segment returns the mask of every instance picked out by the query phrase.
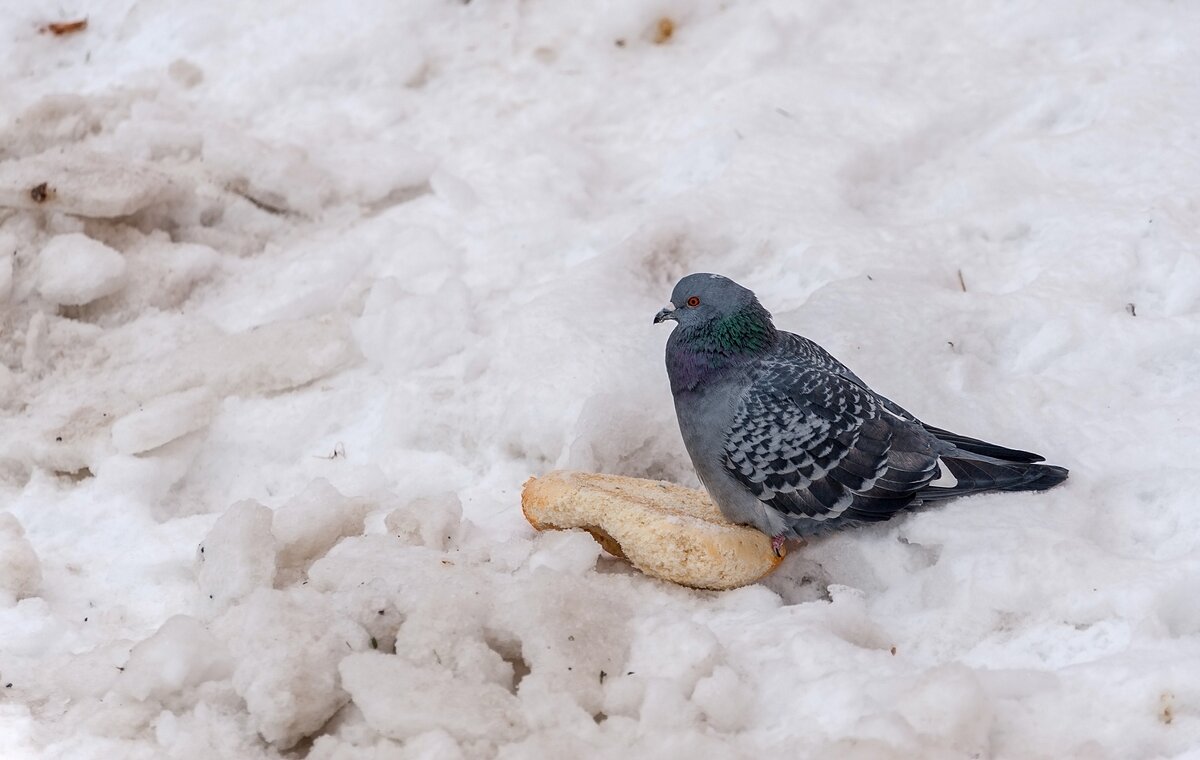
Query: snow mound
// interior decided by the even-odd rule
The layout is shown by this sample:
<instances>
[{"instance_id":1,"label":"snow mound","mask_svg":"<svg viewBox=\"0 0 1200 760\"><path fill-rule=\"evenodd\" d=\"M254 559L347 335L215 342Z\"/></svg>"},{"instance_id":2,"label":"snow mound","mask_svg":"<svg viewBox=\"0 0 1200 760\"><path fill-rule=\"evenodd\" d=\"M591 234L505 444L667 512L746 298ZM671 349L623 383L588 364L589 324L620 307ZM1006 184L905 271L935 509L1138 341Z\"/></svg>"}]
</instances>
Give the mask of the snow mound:
<instances>
[{"instance_id":1,"label":"snow mound","mask_svg":"<svg viewBox=\"0 0 1200 760\"><path fill-rule=\"evenodd\" d=\"M0 513L0 606L9 606L20 600L37 594L42 584L42 572L38 557L29 541L25 538L25 533L19 521L11 513Z\"/></svg>"},{"instance_id":2,"label":"snow mound","mask_svg":"<svg viewBox=\"0 0 1200 760\"><path fill-rule=\"evenodd\" d=\"M348 652L366 650L369 636L362 627L332 613L330 599L306 588L277 591L260 588L242 603L233 607L213 624L214 633L223 641L235 660L232 678L233 687L244 701L256 730L269 742L285 750L318 730L350 698L339 686L337 674L338 663Z\"/></svg>"},{"instance_id":3,"label":"snow mound","mask_svg":"<svg viewBox=\"0 0 1200 760\"><path fill-rule=\"evenodd\" d=\"M214 525L198 548L197 555L197 582L201 593L206 595L214 609L221 609L248 596L258 589L272 587L276 571L276 542L271 530L273 514L267 507L252 501L243 501L231 506Z\"/></svg>"},{"instance_id":4,"label":"snow mound","mask_svg":"<svg viewBox=\"0 0 1200 760\"><path fill-rule=\"evenodd\" d=\"M116 156L76 151L58 152L0 162L0 207L42 210L103 219L130 216L152 204L169 198L172 185L168 177L153 167Z\"/></svg>"},{"instance_id":5,"label":"snow mound","mask_svg":"<svg viewBox=\"0 0 1200 760\"><path fill-rule=\"evenodd\" d=\"M461 526L462 506L457 495L450 493L431 497L419 498L402 507L389 512L385 519L385 526L390 533L408 544L442 550L453 544Z\"/></svg>"},{"instance_id":6,"label":"snow mound","mask_svg":"<svg viewBox=\"0 0 1200 760\"><path fill-rule=\"evenodd\" d=\"M364 527L364 517L371 507L366 501L348 499L325 480L315 480L305 491L274 511L271 529L279 547L276 562L279 573L302 572L315 560L324 556L335 543L344 537L361 534Z\"/></svg>"},{"instance_id":7,"label":"snow mound","mask_svg":"<svg viewBox=\"0 0 1200 760\"><path fill-rule=\"evenodd\" d=\"M413 665L398 657L371 652L353 655L343 659L339 667L342 681L355 703L362 711L367 724L381 735L396 740L407 740L432 731L443 731L458 741L488 739L494 741L508 741L520 735L522 719L518 699L507 690L494 684L459 680L444 669Z\"/></svg>"},{"instance_id":8,"label":"snow mound","mask_svg":"<svg viewBox=\"0 0 1200 760\"><path fill-rule=\"evenodd\" d=\"M215 399L206 387L161 396L146 403L136 411L122 417L113 423L111 435L116 451L125 454L138 454L158 448L206 426L212 415Z\"/></svg>"},{"instance_id":9,"label":"snow mound","mask_svg":"<svg viewBox=\"0 0 1200 760\"><path fill-rule=\"evenodd\" d=\"M119 252L78 232L56 236L43 248L39 258L39 273L38 290L44 297L57 304L76 306L86 304L119 291L126 280L126 261Z\"/></svg>"},{"instance_id":10,"label":"snow mound","mask_svg":"<svg viewBox=\"0 0 1200 760\"><path fill-rule=\"evenodd\" d=\"M117 684L117 690L137 700L153 699L164 703L206 682L231 677L231 661L222 644L212 635L201 621L187 615L177 615L170 618L151 636L133 647L124 666Z\"/></svg>"}]
</instances>

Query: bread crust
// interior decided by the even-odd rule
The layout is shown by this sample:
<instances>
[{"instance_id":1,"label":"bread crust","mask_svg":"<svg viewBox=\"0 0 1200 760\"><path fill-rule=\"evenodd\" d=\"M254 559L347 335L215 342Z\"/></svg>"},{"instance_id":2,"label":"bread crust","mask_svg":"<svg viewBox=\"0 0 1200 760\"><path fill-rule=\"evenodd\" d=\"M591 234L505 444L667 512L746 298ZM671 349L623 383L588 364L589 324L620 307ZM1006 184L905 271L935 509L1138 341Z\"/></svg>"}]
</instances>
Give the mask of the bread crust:
<instances>
[{"instance_id":1,"label":"bread crust","mask_svg":"<svg viewBox=\"0 0 1200 760\"><path fill-rule=\"evenodd\" d=\"M645 574L690 587L716 590L729 589L753 583L773 571L782 560L772 551L770 539L757 530L727 522L705 492L662 481L571 471L555 471L540 477L530 477L523 486L522 511L534 529L582 529L587 531L612 555L624 558Z\"/></svg>"}]
</instances>

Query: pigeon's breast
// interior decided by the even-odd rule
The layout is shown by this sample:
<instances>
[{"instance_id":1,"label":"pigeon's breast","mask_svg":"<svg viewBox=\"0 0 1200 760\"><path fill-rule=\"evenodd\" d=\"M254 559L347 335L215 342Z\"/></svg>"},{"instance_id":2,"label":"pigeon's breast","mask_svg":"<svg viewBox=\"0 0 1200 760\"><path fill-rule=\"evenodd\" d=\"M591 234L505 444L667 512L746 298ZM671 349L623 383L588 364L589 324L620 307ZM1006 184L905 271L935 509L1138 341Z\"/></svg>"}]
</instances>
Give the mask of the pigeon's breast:
<instances>
[{"instance_id":1,"label":"pigeon's breast","mask_svg":"<svg viewBox=\"0 0 1200 760\"><path fill-rule=\"evenodd\" d=\"M737 406L745 389L744 380L701 384L695 390L679 393L674 397L678 421L684 442L697 474L713 496L714 489L718 489L721 482L730 479L723 462L725 437L736 416Z\"/></svg>"},{"instance_id":2,"label":"pigeon's breast","mask_svg":"<svg viewBox=\"0 0 1200 760\"><path fill-rule=\"evenodd\" d=\"M751 525L769 535L779 534L787 529L779 515L769 508L733 477L725 465L725 439L733 424L750 380L747 372L734 372L722 381L703 383L693 390L676 394L675 401L677 416L684 441L695 470L705 489L726 518L736 523Z\"/></svg>"},{"instance_id":3,"label":"pigeon's breast","mask_svg":"<svg viewBox=\"0 0 1200 760\"><path fill-rule=\"evenodd\" d=\"M691 454L693 443L717 443L722 441L736 415L736 408L744 390L744 383L728 382L708 382L688 391L684 391L675 395L675 405L682 434ZM717 446L718 451L723 447Z\"/></svg>"}]
</instances>

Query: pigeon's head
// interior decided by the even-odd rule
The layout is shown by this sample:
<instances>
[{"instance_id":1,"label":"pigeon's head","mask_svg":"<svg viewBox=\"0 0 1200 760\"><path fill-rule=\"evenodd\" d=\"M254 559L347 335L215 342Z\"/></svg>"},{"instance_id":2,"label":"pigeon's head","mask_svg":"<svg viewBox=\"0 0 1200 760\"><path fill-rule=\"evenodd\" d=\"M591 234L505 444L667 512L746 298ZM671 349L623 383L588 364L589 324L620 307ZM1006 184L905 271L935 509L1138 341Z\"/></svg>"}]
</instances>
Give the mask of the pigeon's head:
<instances>
[{"instance_id":1,"label":"pigeon's head","mask_svg":"<svg viewBox=\"0 0 1200 760\"><path fill-rule=\"evenodd\" d=\"M686 276L677 283L672 293L670 305L659 312L654 319L654 324L673 319L685 328L695 328L726 320L751 308L761 309L752 291L721 275L706 273L695 273Z\"/></svg>"}]
</instances>

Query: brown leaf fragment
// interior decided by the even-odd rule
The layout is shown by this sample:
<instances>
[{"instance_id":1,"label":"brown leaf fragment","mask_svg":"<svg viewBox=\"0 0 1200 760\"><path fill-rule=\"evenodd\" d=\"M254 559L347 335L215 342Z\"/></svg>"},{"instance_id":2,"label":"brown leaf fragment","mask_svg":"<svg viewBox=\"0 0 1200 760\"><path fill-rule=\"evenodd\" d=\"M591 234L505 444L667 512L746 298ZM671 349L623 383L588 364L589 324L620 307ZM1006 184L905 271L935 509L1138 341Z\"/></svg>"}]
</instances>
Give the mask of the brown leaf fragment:
<instances>
[{"instance_id":1,"label":"brown leaf fragment","mask_svg":"<svg viewBox=\"0 0 1200 760\"><path fill-rule=\"evenodd\" d=\"M73 21L51 22L46 24L39 28L39 32L44 34L48 33L58 36L62 36L81 32L87 29L88 23L87 17Z\"/></svg>"},{"instance_id":2,"label":"brown leaf fragment","mask_svg":"<svg viewBox=\"0 0 1200 760\"><path fill-rule=\"evenodd\" d=\"M657 23L655 30L654 40L655 44L664 44L672 39L675 29L675 24L673 20L667 17L663 17Z\"/></svg>"},{"instance_id":3,"label":"brown leaf fragment","mask_svg":"<svg viewBox=\"0 0 1200 760\"><path fill-rule=\"evenodd\" d=\"M54 195L54 191L45 181L30 189L30 196L33 201L40 204L52 199Z\"/></svg>"}]
</instances>

